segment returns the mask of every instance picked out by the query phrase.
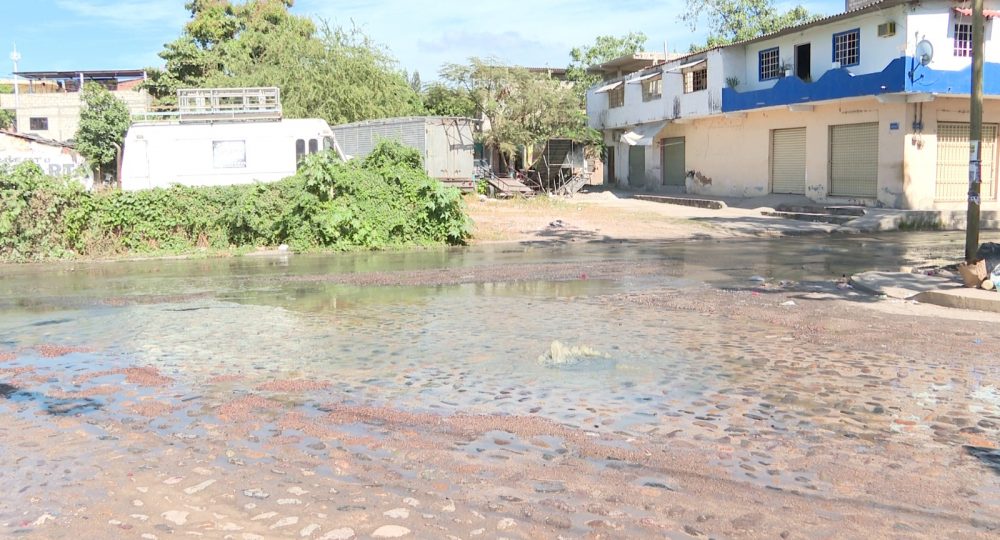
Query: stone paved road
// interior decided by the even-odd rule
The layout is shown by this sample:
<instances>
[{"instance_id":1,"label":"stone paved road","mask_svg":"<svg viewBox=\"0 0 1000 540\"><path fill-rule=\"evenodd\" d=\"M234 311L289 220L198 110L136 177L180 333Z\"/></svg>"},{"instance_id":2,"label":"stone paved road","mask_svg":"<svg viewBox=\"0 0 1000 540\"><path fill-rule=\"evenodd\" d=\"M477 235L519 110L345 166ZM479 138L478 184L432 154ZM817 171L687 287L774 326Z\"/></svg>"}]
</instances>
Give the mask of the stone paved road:
<instances>
[{"instance_id":1,"label":"stone paved road","mask_svg":"<svg viewBox=\"0 0 1000 540\"><path fill-rule=\"evenodd\" d=\"M997 322L955 320L922 306L874 301L828 281L748 280L748 268L714 270L651 256L623 257L618 262L577 257L549 260L542 266L487 263L429 278L427 268L369 269L350 279L271 269L219 271L225 287L192 285L179 270L120 274L108 268L72 275L79 288L19 277L0 296L0 385L0 538L344 538L996 538L1000 530L1000 340L989 331ZM192 261L180 269L209 275L231 262ZM546 358L555 340L593 354Z\"/></svg>"}]
</instances>

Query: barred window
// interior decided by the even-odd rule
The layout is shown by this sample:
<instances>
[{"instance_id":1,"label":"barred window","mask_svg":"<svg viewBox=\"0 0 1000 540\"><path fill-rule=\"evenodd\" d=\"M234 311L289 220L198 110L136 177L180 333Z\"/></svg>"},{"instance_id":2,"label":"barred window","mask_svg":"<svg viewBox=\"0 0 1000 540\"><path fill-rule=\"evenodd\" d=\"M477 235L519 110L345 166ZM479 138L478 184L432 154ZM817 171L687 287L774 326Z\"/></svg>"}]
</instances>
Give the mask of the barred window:
<instances>
[{"instance_id":1,"label":"barred window","mask_svg":"<svg viewBox=\"0 0 1000 540\"><path fill-rule=\"evenodd\" d=\"M625 92L624 84L619 84L617 87L609 91L608 92L609 108L616 108L624 106L624 102Z\"/></svg>"},{"instance_id":2,"label":"barred window","mask_svg":"<svg viewBox=\"0 0 1000 540\"><path fill-rule=\"evenodd\" d=\"M759 80L763 81L778 78L780 75L779 48L776 47L759 51Z\"/></svg>"},{"instance_id":3,"label":"barred window","mask_svg":"<svg viewBox=\"0 0 1000 540\"><path fill-rule=\"evenodd\" d=\"M972 57L972 25L967 23L956 23L954 26L954 56L959 57Z\"/></svg>"},{"instance_id":4,"label":"barred window","mask_svg":"<svg viewBox=\"0 0 1000 540\"><path fill-rule=\"evenodd\" d=\"M839 62L841 67L845 67L858 65L860 61L860 29L856 29L839 33L833 35L833 62Z\"/></svg>"},{"instance_id":5,"label":"barred window","mask_svg":"<svg viewBox=\"0 0 1000 540\"><path fill-rule=\"evenodd\" d=\"M684 74L684 93L690 93L708 89L707 88L707 69L699 69L697 70L689 71Z\"/></svg>"},{"instance_id":6,"label":"barred window","mask_svg":"<svg viewBox=\"0 0 1000 540\"><path fill-rule=\"evenodd\" d=\"M663 84L662 76L658 76L642 81L642 92L644 101L649 101L661 98L662 94L662 82Z\"/></svg>"}]
</instances>

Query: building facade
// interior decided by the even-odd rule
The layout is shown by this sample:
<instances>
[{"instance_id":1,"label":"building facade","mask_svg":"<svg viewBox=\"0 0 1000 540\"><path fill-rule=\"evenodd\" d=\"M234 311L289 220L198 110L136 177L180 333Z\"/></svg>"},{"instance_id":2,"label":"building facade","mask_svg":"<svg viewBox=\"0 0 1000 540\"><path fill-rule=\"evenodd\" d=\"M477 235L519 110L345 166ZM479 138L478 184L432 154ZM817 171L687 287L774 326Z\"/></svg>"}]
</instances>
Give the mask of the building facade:
<instances>
[{"instance_id":1,"label":"building facade","mask_svg":"<svg viewBox=\"0 0 1000 540\"><path fill-rule=\"evenodd\" d=\"M91 189L93 185L93 173L82 156L70 144L43 138L33 135L0 130L0 167L15 167L25 162L32 162L39 166L45 173L52 176L72 178L80 181L86 189Z\"/></svg>"},{"instance_id":2,"label":"building facade","mask_svg":"<svg viewBox=\"0 0 1000 540\"><path fill-rule=\"evenodd\" d=\"M137 115L149 112L152 106L152 99L148 92L137 88L146 76L143 70L119 70L115 71L26 72L18 73L18 94L0 94L0 109L14 110L17 131L59 141L68 141L73 139L78 128L82 104L81 91L83 84L90 82L101 84L126 104L132 114Z\"/></svg>"},{"instance_id":3,"label":"building facade","mask_svg":"<svg viewBox=\"0 0 1000 540\"><path fill-rule=\"evenodd\" d=\"M774 193L800 195L822 204L855 204L910 209L959 209L966 205L969 173L969 99L971 75L971 11L967 5L948 1L883 0L870 3L849 2L849 11L741 43L689 54L627 73L605 73L606 81L588 90L587 105L591 126L604 132L611 180L634 188L715 196L752 197ZM997 131L1000 124L1000 39L991 39L999 12L988 9L986 27L984 131L982 147L983 208L998 209Z\"/></svg>"}]
</instances>

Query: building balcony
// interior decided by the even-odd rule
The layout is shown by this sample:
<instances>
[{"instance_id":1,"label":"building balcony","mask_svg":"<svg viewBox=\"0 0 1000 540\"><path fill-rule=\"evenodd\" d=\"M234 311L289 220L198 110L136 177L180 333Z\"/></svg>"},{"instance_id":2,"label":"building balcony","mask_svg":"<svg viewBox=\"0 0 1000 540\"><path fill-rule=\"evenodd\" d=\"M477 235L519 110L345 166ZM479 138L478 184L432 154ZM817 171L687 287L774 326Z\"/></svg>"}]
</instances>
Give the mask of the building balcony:
<instances>
[{"instance_id":1,"label":"building balcony","mask_svg":"<svg viewBox=\"0 0 1000 540\"><path fill-rule=\"evenodd\" d=\"M723 88L722 93L722 112L727 113L770 107L801 104L815 102L909 91L910 82L907 73L912 59L901 57L890 62L883 71L866 74L853 74L846 68L830 69L814 82L806 82L796 77L785 77L779 80L769 89L741 92L733 88ZM918 67L915 77L928 68ZM912 90L926 93L932 90Z\"/></svg>"}]
</instances>

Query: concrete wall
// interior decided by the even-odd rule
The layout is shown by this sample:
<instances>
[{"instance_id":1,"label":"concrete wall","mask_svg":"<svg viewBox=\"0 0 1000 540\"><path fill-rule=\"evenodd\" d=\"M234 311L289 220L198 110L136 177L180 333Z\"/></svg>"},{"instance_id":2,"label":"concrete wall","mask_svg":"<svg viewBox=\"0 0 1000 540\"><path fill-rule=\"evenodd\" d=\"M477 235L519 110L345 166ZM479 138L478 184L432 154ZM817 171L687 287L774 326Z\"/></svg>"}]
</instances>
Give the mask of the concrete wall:
<instances>
[{"instance_id":1,"label":"concrete wall","mask_svg":"<svg viewBox=\"0 0 1000 540\"><path fill-rule=\"evenodd\" d=\"M880 104L875 99L868 98L816 106L812 112L794 112L784 109L750 112L741 117L715 117L682 124L668 124L661 137L685 137L685 165L689 172L688 193L727 197L755 197L770 194L770 132L774 129L805 127L807 140L806 171L806 193L809 198L819 201L835 203L873 203L829 196L829 125L879 122L878 201L887 206L897 206L904 202L903 167L903 151L908 117L905 104Z\"/></svg>"},{"instance_id":2,"label":"concrete wall","mask_svg":"<svg viewBox=\"0 0 1000 540\"><path fill-rule=\"evenodd\" d=\"M62 141L73 139L78 128L81 105L81 93L77 92L63 93L52 93L22 94L17 99L19 105L16 110L18 132L35 134L47 138ZM114 91L114 95L125 102L132 114L148 113L153 100L146 91ZM30 130L30 118L48 118L48 130ZM15 109L15 96L11 94L0 95L0 109Z\"/></svg>"},{"instance_id":3,"label":"concrete wall","mask_svg":"<svg viewBox=\"0 0 1000 540\"><path fill-rule=\"evenodd\" d=\"M971 59L967 57L955 57L954 52L954 25L958 22L971 23L971 17L959 15L953 11L952 6L969 7L964 4L957 4L949 2L927 2L919 9L914 11L908 15L907 26L910 38L907 44L907 53L912 55L917 41L914 37L915 34L930 41L934 46L934 57L929 67L940 70L960 70L970 65ZM985 62L1000 62L1000 41L997 26L1000 22L988 18L985 25ZM984 7L988 10L1000 10L1000 1L986 1Z\"/></svg>"},{"instance_id":4,"label":"concrete wall","mask_svg":"<svg viewBox=\"0 0 1000 540\"><path fill-rule=\"evenodd\" d=\"M848 68L850 72L859 74L879 72L893 59L904 55L908 36L912 41L912 32L908 34L906 28L906 6L899 6L824 25L808 28L799 32L749 44L743 47L744 55L742 66L731 65L732 73L726 73L725 77L736 77L740 79L739 91L758 90L772 87L777 80L759 81L758 53L763 50L779 46L779 58L784 64L794 65L794 46L807 43L811 44L811 78L815 80L832 67L833 34L858 28L860 32L860 64ZM897 27L895 36L881 38L876 35L878 25L890 21L896 22Z\"/></svg>"},{"instance_id":5,"label":"concrete wall","mask_svg":"<svg viewBox=\"0 0 1000 540\"><path fill-rule=\"evenodd\" d=\"M0 165L15 166L26 161L31 161L40 166L45 173L54 176L67 176L80 180L88 190L92 187L93 175L82 156L72 149L66 147L31 141L16 136L0 133Z\"/></svg>"},{"instance_id":6,"label":"concrete wall","mask_svg":"<svg viewBox=\"0 0 1000 540\"><path fill-rule=\"evenodd\" d=\"M963 201L942 202L935 200L936 189L937 145L937 122L969 122L969 100L958 98L939 98L923 105L922 132L907 134L904 144L906 166L904 173L904 181L907 187L906 200L910 208L946 210L961 210L966 208L967 203ZM984 124L1000 124L1000 100L985 100L984 105ZM997 193L990 194L984 193L982 199L982 209L987 210L1000 210ZM911 104L908 111L911 124L916 112L916 105ZM994 186L998 180L994 171ZM1000 156L993 156L995 164Z\"/></svg>"}]
</instances>

